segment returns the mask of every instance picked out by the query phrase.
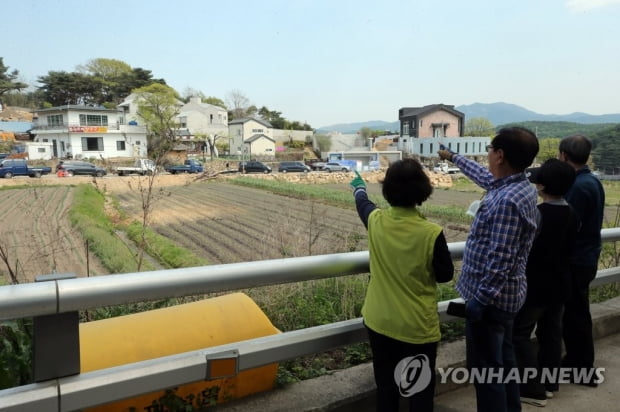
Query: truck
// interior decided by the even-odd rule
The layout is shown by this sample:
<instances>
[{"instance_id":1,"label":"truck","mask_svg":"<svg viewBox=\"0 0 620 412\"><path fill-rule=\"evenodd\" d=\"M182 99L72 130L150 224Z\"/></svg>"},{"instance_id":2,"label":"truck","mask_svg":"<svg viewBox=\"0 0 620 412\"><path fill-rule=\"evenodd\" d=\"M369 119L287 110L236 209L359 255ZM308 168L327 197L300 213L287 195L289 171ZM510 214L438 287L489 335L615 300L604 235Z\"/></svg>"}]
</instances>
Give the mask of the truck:
<instances>
[{"instance_id":1,"label":"truck","mask_svg":"<svg viewBox=\"0 0 620 412\"><path fill-rule=\"evenodd\" d=\"M460 169L459 168L455 166L451 166L449 163L445 162L442 162L438 163L434 166L433 171L437 173L442 173L451 174L460 173Z\"/></svg>"},{"instance_id":2,"label":"truck","mask_svg":"<svg viewBox=\"0 0 620 412\"><path fill-rule=\"evenodd\" d=\"M151 175L155 174L156 166L153 160L149 159L136 159L133 166L120 166L116 168L116 172L119 176L123 176L132 174L145 175Z\"/></svg>"},{"instance_id":3,"label":"truck","mask_svg":"<svg viewBox=\"0 0 620 412\"><path fill-rule=\"evenodd\" d=\"M168 172L172 174L183 173L201 173L204 171L203 167L201 163L193 159L189 159L185 161L183 165L166 166L164 169Z\"/></svg>"},{"instance_id":4,"label":"truck","mask_svg":"<svg viewBox=\"0 0 620 412\"><path fill-rule=\"evenodd\" d=\"M11 178L14 176L26 176L39 178L43 175L51 174L51 167L45 166L30 167L25 159L9 159L5 158L0 163L0 177Z\"/></svg>"}]
</instances>

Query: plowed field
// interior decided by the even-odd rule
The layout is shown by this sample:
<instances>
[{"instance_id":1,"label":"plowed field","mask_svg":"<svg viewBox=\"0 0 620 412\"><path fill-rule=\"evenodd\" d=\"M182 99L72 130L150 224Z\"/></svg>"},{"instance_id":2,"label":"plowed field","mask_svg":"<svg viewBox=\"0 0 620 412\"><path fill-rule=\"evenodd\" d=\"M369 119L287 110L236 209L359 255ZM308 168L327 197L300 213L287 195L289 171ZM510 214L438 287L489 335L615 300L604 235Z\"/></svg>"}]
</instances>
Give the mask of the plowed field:
<instances>
[{"instance_id":1,"label":"plowed field","mask_svg":"<svg viewBox=\"0 0 620 412\"><path fill-rule=\"evenodd\" d=\"M222 180L196 181L195 176L178 175L174 176L163 175L156 178L157 192L151 218L151 228L214 264L346 252L366 249L366 232L354 210L323 205L317 202L290 198L255 189L234 185ZM9 265L24 274L21 282L34 280L35 275L70 272L80 276L103 274L108 273L91 253L87 256L84 240L72 229L67 217L67 211L72 200L73 184L95 182L90 178L61 178L47 176L41 179L16 178L12 179L0 179L0 185L33 185L28 188L0 191L0 247L6 250ZM120 206L130 217L140 219L141 207L140 192L136 190L138 177L123 177L111 176L96 180L97 187L118 198ZM479 195L474 193L464 194L447 190L437 190L430 202L466 206ZM462 226L448 226L445 232L449 242L464 240L466 233ZM348 191L348 185L336 184L329 187ZM377 193L379 185L369 185L369 191ZM7 276L6 264L0 263L0 271Z\"/></svg>"}]
</instances>

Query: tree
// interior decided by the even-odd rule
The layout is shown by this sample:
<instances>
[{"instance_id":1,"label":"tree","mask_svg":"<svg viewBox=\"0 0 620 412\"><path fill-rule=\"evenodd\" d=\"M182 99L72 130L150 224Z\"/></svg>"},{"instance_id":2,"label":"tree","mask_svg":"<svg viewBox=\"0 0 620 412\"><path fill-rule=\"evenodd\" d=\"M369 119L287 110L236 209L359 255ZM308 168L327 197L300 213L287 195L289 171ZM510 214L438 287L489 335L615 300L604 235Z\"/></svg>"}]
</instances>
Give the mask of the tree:
<instances>
[{"instance_id":1,"label":"tree","mask_svg":"<svg viewBox=\"0 0 620 412\"><path fill-rule=\"evenodd\" d=\"M539 139L539 150L538 154L536 158L538 162L542 164L545 161L551 158L557 158L560 139L558 138L547 138L543 139Z\"/></svg>"},{"instance_id":2,"label":"tree","mask_svg":"<svg viewBox=\"0 0 620 412\"><path fill-rule=\"evenodd\" d=\"M180 108L179 96L175 90L166 85L158 83L154 83L132 91L136 94L138 107L137 113L143 120L147 128L149 135L148 153L158 167L160 167L165 156L172 148L176 137L178 126L175 120ZM145 183L139 178L137 185L141 197L142 219L138 244L138 271L142 265L147 244L147 232L154 203L156 199L154 191L154 185L157 174L153 173L148 176Z\"/></svg>"},{"instance_id":3,"label":"tree","mask_svg":"<svg viewBox=\"0 0 620 412\"><path fill-rule=\"evenodd\" d=\"M217 97L209 96L210 97L202 98L202 102L205 103L220 107L226 110L227 110L227 108L225 102Z\"/></svg>"},{"instance_id":4,"label":"tree","mask_svg":"<svg viewBox=\"0 0 620 412\"><path fill-rule=\"evenodd\" d=\"M591 136L592 138L594 148L592 152L592 160L597 169L602 170L606 174L618 174L620 171L620 125L616 125L616 126Z\"/></svg>"},{"instance_id":5,"label":"tree","mask_svg":"<svg viewBox=\"0 0 620 412\"><path fill-rule=\"evenodd\" d=\"M317 134L319 135L315 135L315 140L319 149L321 153L321 154L326 153L331 149L332 141L330 136L322 134Z\"/></svg>"},{"instance_id":6,"label":"tree","mask_svg":"<svg viewBox=\"0 0 620 412\"><path fill-rule=\"evenodd\" d=\"M43 85L37 89L42 93L44 100L53 106L87 104L97 104L100 88L98 83L90 76L86 74L74 72L70 73L63 71L58 72L54 71L50 71L47 76L40 76L37 81Z\"/></svg>"},{"instance_id":7,"label":"tree","mask_svg":"<svg viewBox=\"0 0 620 412\"><path fill-rule=\"evenodd\" d=\"M24 83L15 80L18 78L19 74L18 70L14 70L8 73L9 67L4 65L2 56L0 58L0 96L11 91L19 91L28 87L28 85Z\"/></svg>"},{"instance_id":8,"label":"tree","mask_svg":"<svg viewBox=\"0 0 620 412\"><path fill-rule=\"evenodd\" d=\"M143 119L149 134L149 146L148 151L154 159L161 159L165 153L171 149L176 136L176 132L178 125L175 120L180 108L179 97L176 91L168 86L157 83L152 84L133 91L137 95L138 115Z\"/></svg>"},{"instance_id":9,"label":"tree","mask_svg":"<svg viewBox=\"0 0 620 412\"><path fill-rule=\"evenodd\" d=\"M250 101L240 90L234 89L228 93L226 101L230 111L229 118L232 119L237 119L242 118L248 116L248 110L250 107Z\"/></svg>"},{"instance_id":10,"label":"tree","mask_svg":"<svg viewBox=\"0 0 620 412\"><path fill-rule=\"evenodd\" d=\"M467 121L465 125L464 132L464 136L495 136L495 128L493 124L488 119L479 117L477 118L473 118Z\"/></svg>"},{"instance_id":11,"label":"tree","mask_svg":"<svg viewBox=\"0 0 620 412\"><path fill-rule=\"evenodd\" d=\"M362 138L364 142L366 142L368 138L372 137L373 131L370 127L362 127L358 132L358 133Z\"/></svg>"}]
</instances>

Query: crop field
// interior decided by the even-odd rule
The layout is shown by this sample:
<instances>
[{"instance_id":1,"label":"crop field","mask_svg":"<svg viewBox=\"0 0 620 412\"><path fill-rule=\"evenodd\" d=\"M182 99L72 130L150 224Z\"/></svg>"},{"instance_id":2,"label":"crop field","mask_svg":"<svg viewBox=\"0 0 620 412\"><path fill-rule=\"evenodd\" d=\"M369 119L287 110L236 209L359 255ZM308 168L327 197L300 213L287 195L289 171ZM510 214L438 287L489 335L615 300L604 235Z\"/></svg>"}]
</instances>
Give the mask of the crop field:
<instances>
[{"instance_id":1,"label":"crop field","mask_svg":"<svg viewBox=\"0 0 620 412\"><path fill-rule=\"evenodd\" d=\"M236 185L224 180L198 180L190 176L157 176L149 225L152 229L212 264L222 264L258 260L367 250L366 232L353 207L331 206L316 200L301 199L279 195L263 190ZM20 282L33 281L36 275L55 273L74 273L78 276L97 275L109 273L92 253L87 253L86 245L80 234L72 228L67 215L76 183L92 183L90 178L58 178L50 176L40 179L0 179L0 188L17 184L16 190L2 190L0 198L0 270L8 283L11 273L17 274ZM96 181L96 185L111 199L115 199L124 219L142 221L141 193L136 184L138 177L107 177ZM470 202L480 198L481 192L444 189L437 189L426 204L444 205L465 210ZM443 226L448 242L464 241L469 226L448 221L439 221ZM335 190L350 191L347 184L324 185ZM608 211L609 221L613 221L618 207L610 205ZM370 184L369 189L370 194L380 194L380 186ZM614 198L612 187L606 187L610 198Z\"/></svg>"},{"instance_id":2,"label":"crop field","mask_svg":"<svg viewBox=\"0 0 620 412\"><path fill-rule=\"evenodd\" d=\"M366 250L366 232L353 207L346 208L326 205L317 201L292 198L257 189L232 184L224 180L198 181L189 176L157 176L149 224L152 229L213 264L233 263L237 262ZM10 272L16 273L20 282L32 282L37 275L53 273L74 273L78 276L97 275L108 273L95 256L87 252L84 240L71 226L67 214L76 184L94 182L89 178L60 178L50 176L40 179L0 179L0 186L4 189L15 186L13 190L2 190L0 198L0 256L4 261L0 268L6 282L10 282ZM142 219L141 193L136 184L138 177L108 177L96 180L96 185L111 199L116 199L118 207L127 221ZM481 196L476 193L461 194L445 190L437 190L433 202L456 205L466 208L470 201ZM460 225L446 225L446 235L449 242L464 240L467 228ZM349 192L348 185L339 184L329 187ZM379 185L369 185L369 192L379 193Z\"/></svg>"},{"instance_id":3,"label":"crop field","mask_svg":"<svg viewBox=\"0 0 620 412\"><path fill-rule=\"evenodd\" d=\"M67 212L72 200L72 186L35 186L14 190L4 190L0 192L0 258L2 259L0 272L5 275L5 281L9 283L12 272L19 283L33 281L36 276L54 273L73 273L79 276L106 274L106 270L92 254L87 252L86 245L80 234L73 229L68 219Z\"/></svg>"}]
</instances>

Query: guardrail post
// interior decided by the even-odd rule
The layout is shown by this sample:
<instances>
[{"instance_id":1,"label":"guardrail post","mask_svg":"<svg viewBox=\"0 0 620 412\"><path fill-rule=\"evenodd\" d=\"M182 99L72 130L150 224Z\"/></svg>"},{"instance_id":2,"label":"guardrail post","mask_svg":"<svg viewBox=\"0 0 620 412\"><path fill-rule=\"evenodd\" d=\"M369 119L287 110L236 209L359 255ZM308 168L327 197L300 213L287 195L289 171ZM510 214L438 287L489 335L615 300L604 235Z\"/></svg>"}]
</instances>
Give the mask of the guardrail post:
<instances>
[{"instance_id":1,"label":"guardrail post","mask_svg":"<svg viewBox=\"0 0 620 412\"><path fill-rule=\"evenodd\" d=\"M71 375L79 374L80 370L79 323L79 314L77 310L72 312L60 313L49 315L34 316L33 321L33 378L35 382L39 382ZM36 282L76 278L75 274L62 274L40 275L35 278Z\"/></svg>"}]
</instances>

